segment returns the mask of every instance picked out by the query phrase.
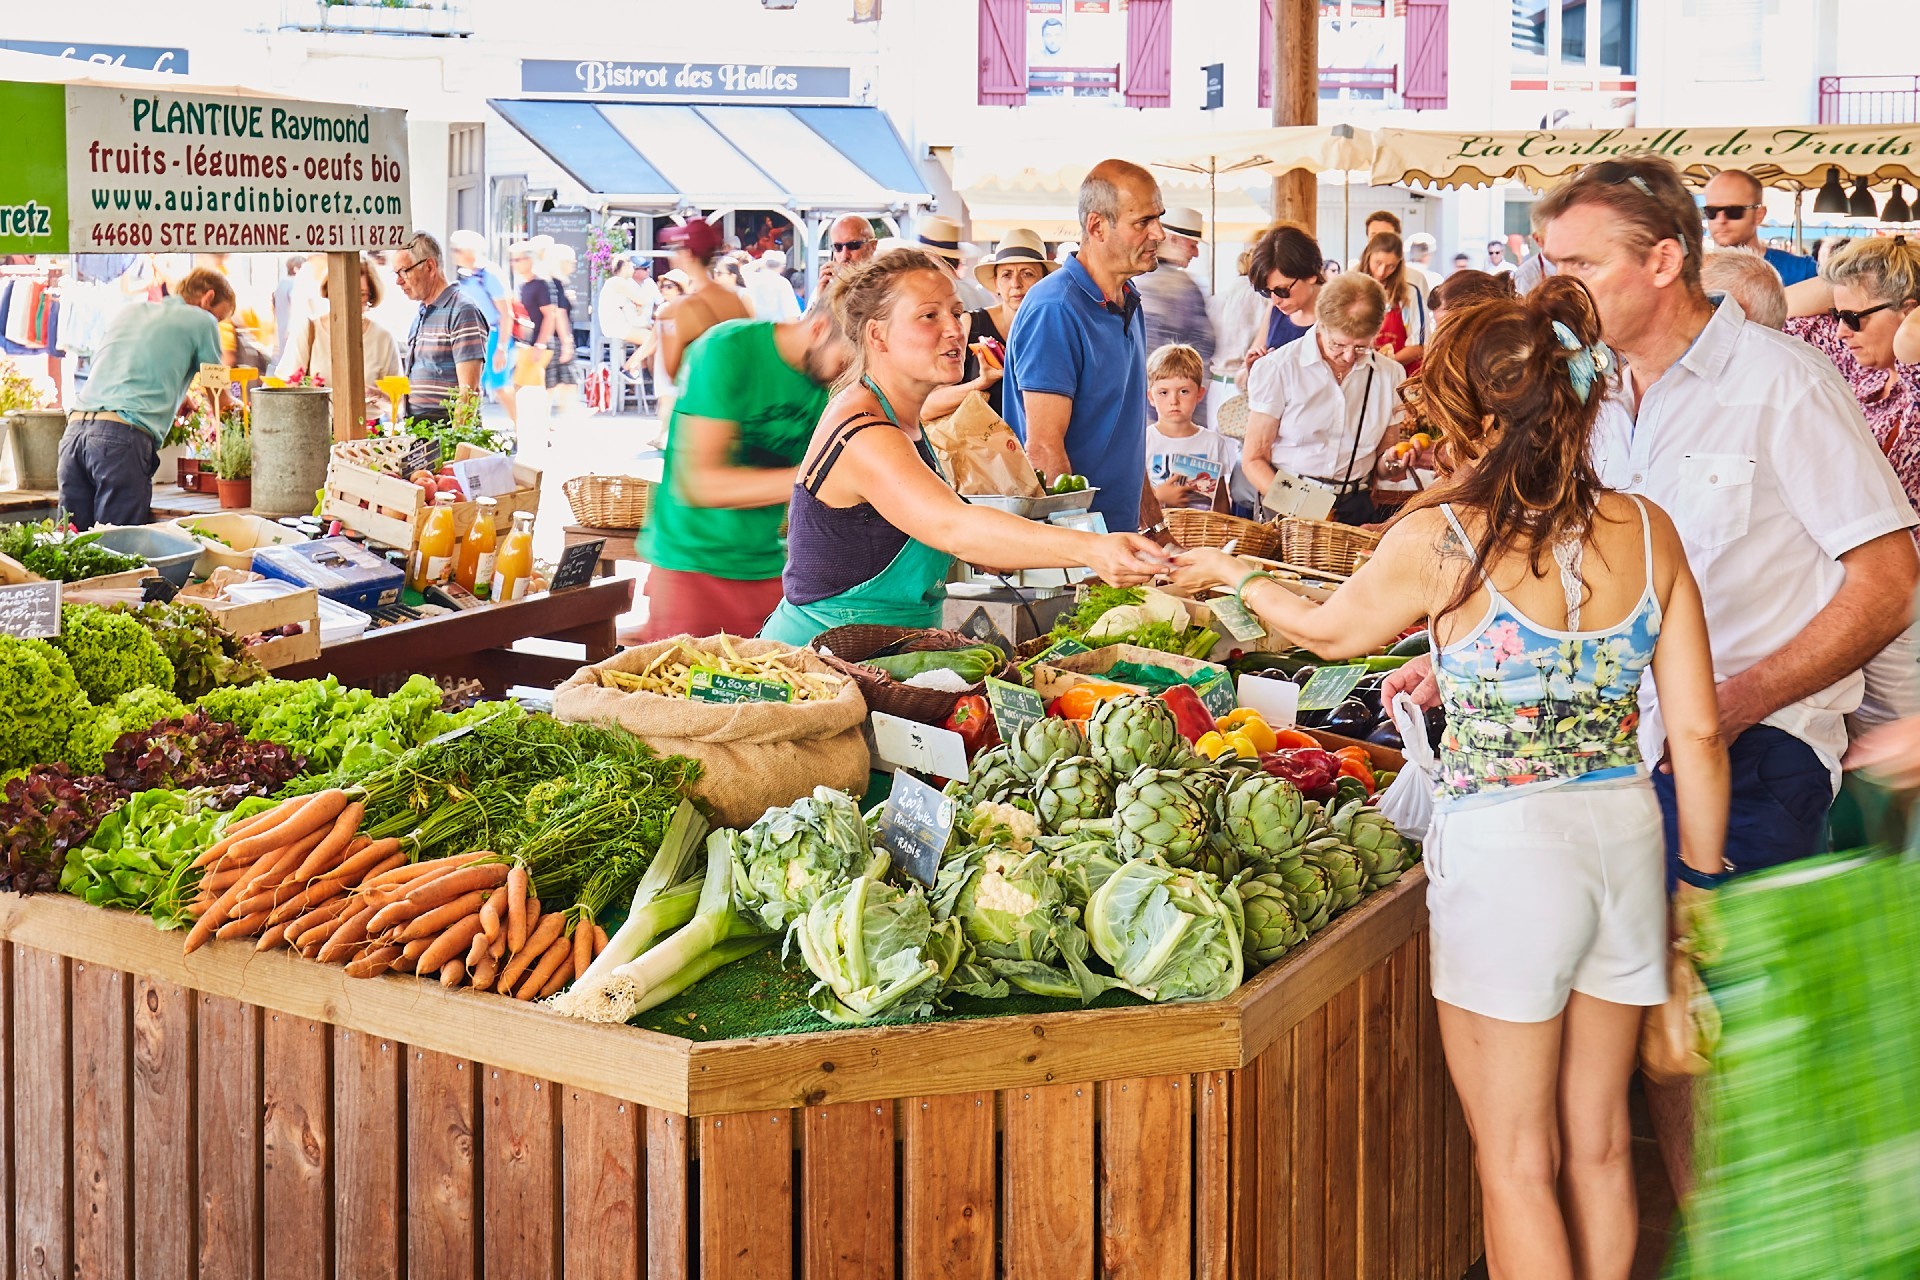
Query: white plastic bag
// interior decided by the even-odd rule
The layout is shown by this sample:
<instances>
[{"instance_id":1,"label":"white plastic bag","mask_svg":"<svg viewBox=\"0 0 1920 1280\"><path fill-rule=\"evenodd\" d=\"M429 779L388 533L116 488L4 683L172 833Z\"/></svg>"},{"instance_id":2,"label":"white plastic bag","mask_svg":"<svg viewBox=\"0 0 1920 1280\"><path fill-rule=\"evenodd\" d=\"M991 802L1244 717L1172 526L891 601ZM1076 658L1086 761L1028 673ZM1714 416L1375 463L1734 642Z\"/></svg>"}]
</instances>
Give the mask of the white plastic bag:
<instances>
[{"instance_id":1,"label":"white plastic bag","mask_svg":"<svg viewBox=\"0 0 1920 1280\"><path fill-rule=\"evenodd\" d=\"M1407 839L1425 841L1433 816L1433 790L1437 773L1437 759L1430 744L1424 712L1407 692L1395 695L1389 710L1392 720L1402 738L1405 761L1396 779L1377 800L1377 808Z\"/></svg>"}]
</instances>

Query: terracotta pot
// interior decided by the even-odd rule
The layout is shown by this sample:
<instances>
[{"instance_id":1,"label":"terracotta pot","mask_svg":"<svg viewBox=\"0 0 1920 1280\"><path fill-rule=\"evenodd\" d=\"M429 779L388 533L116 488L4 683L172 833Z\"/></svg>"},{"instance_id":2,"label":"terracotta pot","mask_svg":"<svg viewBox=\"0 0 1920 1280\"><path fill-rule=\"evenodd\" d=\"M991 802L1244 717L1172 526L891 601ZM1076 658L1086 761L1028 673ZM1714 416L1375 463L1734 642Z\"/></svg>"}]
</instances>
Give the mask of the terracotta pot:
<instances>
[{"instance_id":1,"label":"terracotta pot","mask_svg":"<svg viewBox=\"0 0 1920 1280\"><path fill-rule=\"evenodd\" d=\"M237 479L216 478L216 485L220 507L224 509L245 508L251 506L251 495L252 483L249 477Z\"/></svg>"}]
</instances>

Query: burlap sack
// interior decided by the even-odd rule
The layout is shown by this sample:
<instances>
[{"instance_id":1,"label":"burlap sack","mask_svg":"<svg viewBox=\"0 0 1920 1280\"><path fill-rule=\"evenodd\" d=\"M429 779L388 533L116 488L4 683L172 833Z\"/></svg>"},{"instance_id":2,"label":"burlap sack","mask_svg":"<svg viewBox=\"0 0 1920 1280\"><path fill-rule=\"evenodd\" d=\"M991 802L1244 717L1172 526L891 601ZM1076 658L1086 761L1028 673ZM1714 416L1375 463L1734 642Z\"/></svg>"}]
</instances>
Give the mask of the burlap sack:
<instances>
[{"instance_id":1,"label":"burlap sack","mask_svg":"<svg viewBox=\"0 0 1920 1280\"><path fill-rule=\"evenodd\" d=\"M994 413L982 392L972 391L948 417L923 423L923 428L956 491L964 495L993 495L1040 497L1046 492L1017 436L1006 422Z\"/></svg>"},{"instance_id":2,"label":"burlap sack","mask_svg":"<svg viewBox=\"0 0 1920 1280\"><path fill-rule=\"evenodd\" d=\"M640 672L663 652L685 643L709 649L708 641L682 637L624 650L599 664L582 668L556 690L552 709L559 720L619 726L637 735L661 753L689 756L706 766L695 793L714 807L717 824L744 828L770 808L785 806L823 785L863 795L869 782L870 757L862 729L868 711L858 688L813 653L769 640L731 638L735 651L749 657L772 651L796 653L803 668L845 679L845 688L832 700L789 703L710 703L646 693L630 693L599 687L597 670Z\"/></svg>"}]
</instances>

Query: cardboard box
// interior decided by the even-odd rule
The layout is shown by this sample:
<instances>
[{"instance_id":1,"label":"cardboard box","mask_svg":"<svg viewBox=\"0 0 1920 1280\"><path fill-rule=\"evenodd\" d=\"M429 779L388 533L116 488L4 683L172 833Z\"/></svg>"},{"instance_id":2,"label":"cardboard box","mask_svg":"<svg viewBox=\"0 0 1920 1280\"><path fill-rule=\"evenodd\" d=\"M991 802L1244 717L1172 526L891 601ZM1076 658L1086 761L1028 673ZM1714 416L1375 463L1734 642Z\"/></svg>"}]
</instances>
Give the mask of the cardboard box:
<instances>
[{"instance_id":1,"label":"cardboard box","mask_svg":"<svg viewBox=\"0 0 1920 1280\"><path fill-rule=\"evenodd\" d=\"M1141 687L1125 681L1109 680L1104 673L1120 662L1158 666L1175 671L1184 678L1203 671L1214 671L1231 681L1225 668L1215 663L1122 644L1113 645L1035 665L1030 672L1032 687L1049 702L1076 685L1093 682L1118 684L1131 690L1145 692Z\"/></svg>"},{"instance_id":2,"label":"cardboard box","mask_svg":"<svg viewBox=\"0 0 1920 1280\"><path fill-rule=\"evenodd\" d=\"M949 595L943 607L941 627L958 632L978 641L997 645L1010 654L1022 643L1048 632L1061 616L1075 608L1074 593L1070 591L1039 599L1027 599L1001 588L982 595Z\"/></svg>"},{"instance_id":3,"label":"cardboard box","mask_svg":"<svg viewBox=\"0 0 1920 1280\"><path fill-rule=\"evenodd\" d=\"M250 570L253 551L259 547L303 542L308 540L304 535L272 519L248 513L222 512L208 515L180 517L156 526L186 533L200 542L203 551L194 564L194 573L201 578L209 577L218 568Z\"/></svg>"},{"instance_id":4,"label":"cardboard box","mask_svg":"<svg viewBox=\"0 0 1920 1280\"><path fill-rule=\"evenodd\" d=\"M429 505L422 488L404 479L336 458L329 462L322 506L322 518L333 519L383 545L413 551ZM499 527L504 531L514 512L538 512L542 470L515 462L513 469L518 489L496 497ZM463 537L480 510L476 501L452 503L456 537ZM457 446L453 462L494 455L490 451L464 443Z\"/></svg>"},{"instance_id":5,"label":"cardboard box","mask_svg":"<svg viewBox=\"0 0 1920 1280\"><path fill-rule=\"evenodd\" d=\"M224 630L240 639L294 624L303 628L298 635L275 637L247 648L268 671L317 658L321 652L318 592L309 587L282 596L246 603L196 599L189 601L208 610Z\"/></svg>"}]
</instances>

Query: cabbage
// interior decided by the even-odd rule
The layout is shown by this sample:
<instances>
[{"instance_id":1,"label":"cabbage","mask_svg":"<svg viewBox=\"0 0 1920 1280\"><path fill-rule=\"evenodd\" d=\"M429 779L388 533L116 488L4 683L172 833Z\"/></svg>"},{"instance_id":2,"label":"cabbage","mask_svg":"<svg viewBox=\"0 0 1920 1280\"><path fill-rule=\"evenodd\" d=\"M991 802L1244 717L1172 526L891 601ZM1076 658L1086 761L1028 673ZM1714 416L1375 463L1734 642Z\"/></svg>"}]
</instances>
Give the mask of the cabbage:
<instances>
[{"instance_id":1,"label":"cabbage","mask_svg":"<svg viewBox=\"0 0 1920 1280\"><path fill-rule=\"evenodd\" d=\"M924 894L917 888L903 891L864 875L816 900L794 929L803 958L818 980L809 1001L822 1016L837 1023L860 1023L885 1015L908 1017L929 1014L961 955L960 927L955 920L935 921Z\"/></svg>"},{"instance_id":2,"label":"cabbage","mask_svg":"<svg viewBox=\"0 0 1920 1280\"><path fill-rule=\"evenodd\" d=\"M735 905L768 932L779 932L804 914L817 898L866 871L874 853L867 825L855 801L842 792L820 786L810 795L783 809L772 809L733 839L733 888Z\"/></svg>"},{"instance_id":3,"label":"cabbage","mask_svg":"<svg viewBox=\"0 0 1920 1280\"><path fill-rule=\"evenodd\" d=\"M954 990L995 998L1005 995L1008 983L1035 994L1090 1002L1114 982L1092 973L1085 963L1089 946L1065 882L1053 869L1047 852L1022 853L1001 846L971 848L943 865L938 882L938 915L958 919L971 954L958 971Z\"/></svg>"},{"instance_id":4,"label":"cabbage","mask_svg":"<svg viewBox=\"0 0 1920 1280\"><path fill-rule=\"evenodd\" d=\"M1237 888L1203 872L1173 868L1155 856L1122 863L1090 897L1085 924L1095 952L1108 964L1126 987L1155 1002L1222 999L1236 989L1243 977L1242 937L1245 924Z\"/></svg>"}]
</instances>

